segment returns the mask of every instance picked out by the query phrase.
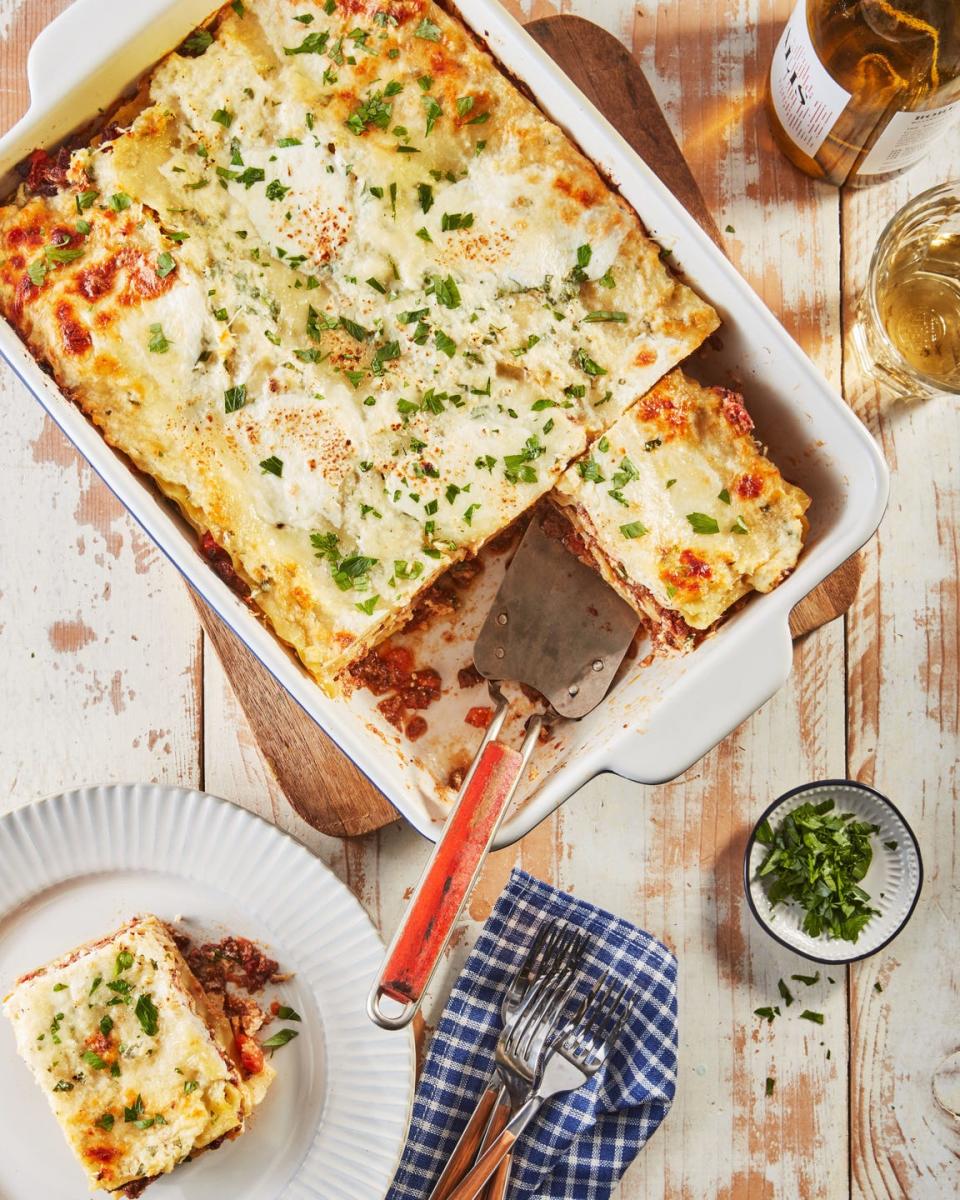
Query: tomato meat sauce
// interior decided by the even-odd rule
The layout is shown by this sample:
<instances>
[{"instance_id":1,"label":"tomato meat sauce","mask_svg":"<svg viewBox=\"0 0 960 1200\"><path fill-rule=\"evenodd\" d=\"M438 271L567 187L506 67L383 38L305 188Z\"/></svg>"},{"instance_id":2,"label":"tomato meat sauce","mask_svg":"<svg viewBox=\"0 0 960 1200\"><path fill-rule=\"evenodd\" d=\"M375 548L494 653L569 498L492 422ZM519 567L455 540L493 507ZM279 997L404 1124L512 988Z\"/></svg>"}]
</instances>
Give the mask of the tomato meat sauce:
<instances>
[{"instance_id":1,"label":"tomato meat sauce","mask_svg":"<svg viewBox=\"0 0 960 1200\"><path fill-rule=\"evenodd\" d=\"M375 696L383 696L376 707L387 721L413 742L427 733L428 723L420 714L442 696L442 682L439 673L431 667L416 668L413 652L407 647L389 642L372 650L349 670L350 676L358 686L365 688Z\"/></svg>"}]
</instances>

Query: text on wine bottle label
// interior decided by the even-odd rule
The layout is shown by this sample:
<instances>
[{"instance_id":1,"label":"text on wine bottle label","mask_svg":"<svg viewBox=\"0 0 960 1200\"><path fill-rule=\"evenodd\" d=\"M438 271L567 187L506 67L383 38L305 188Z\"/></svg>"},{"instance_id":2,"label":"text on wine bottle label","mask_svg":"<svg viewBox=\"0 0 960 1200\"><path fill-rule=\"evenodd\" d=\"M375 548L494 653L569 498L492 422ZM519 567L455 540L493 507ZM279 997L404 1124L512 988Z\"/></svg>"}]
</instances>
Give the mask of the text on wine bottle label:
<instances>
[{"instance_id":1,"label":"text on wine bottle label","mask_svg":"<svg viewBox=\"0 0 960 1200\"><path fill-rule=\"evenodd\" d=\"M770 82L772 99L776 113L783 127L798 147L810 157L815 156L835 122L851 98L851 94L839 85L821 63L813 47L807 23L805 0L799 0L782 35L772 60Z\"/></svg>"}]
</instances>

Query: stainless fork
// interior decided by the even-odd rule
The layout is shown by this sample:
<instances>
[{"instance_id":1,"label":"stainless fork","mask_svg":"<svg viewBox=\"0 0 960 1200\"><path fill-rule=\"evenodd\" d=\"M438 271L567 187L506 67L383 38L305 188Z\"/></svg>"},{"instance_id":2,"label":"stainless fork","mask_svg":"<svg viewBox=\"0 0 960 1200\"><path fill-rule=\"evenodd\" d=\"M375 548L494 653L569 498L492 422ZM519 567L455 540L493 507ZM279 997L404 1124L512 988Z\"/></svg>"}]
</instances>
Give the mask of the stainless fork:
<instances>
[{"instance_id":1,"label":"stainless fork","mask_svg":"<svg viewBox=\"0 0 960 1200\"><path fill-rule=\"evenodd\" d=\"M503 1029L500 1041L518 1018L533 1011L541 1002L548 984L560 973L575 967L583 953L585 937L552 921L545 924L539 932L523 964L506 990L501 1006ZM501 1131L515 1106L526 1098L526 1093L516 1101L505 1102L509 1093L500 1070L495 1074L501 1082L492 1081L481 1096L473 1113L428 1200L446 1200L460 1179L472 1165L483 1142Z\"/></svg>"},{"instance_id":2,"label":"stainless fork","mask_svg":"<svg viewBox=\"0 0 960 1200\"><path fill-rule=\"evenodd\" d=\"M588 1082L606 1060L622 1029L629 1007L624 1001L626 985L618 989L615 981L607 982L603 976L584 1002L577 1017L563 1025L559 1034L548 1045L544 1056L542 1044L537 1054L537 1039L531 1035L529 1019L519 1022L504 1051L504 1058L523 1078L532 1080L533 1094L518 1110L502 1132L450 1195L448 1200L473 1200L547 1100L556 1094L573 1090Z\"/></svg>"}]
</instances>

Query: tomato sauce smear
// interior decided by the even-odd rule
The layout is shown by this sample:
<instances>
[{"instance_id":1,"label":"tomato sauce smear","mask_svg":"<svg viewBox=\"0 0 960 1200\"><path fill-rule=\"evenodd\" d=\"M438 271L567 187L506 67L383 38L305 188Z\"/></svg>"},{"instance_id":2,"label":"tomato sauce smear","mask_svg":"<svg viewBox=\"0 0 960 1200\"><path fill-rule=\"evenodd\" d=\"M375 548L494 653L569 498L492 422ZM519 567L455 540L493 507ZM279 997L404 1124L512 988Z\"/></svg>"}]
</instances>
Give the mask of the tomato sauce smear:
<instances>
[{"instance_id":1,"label":"tomato sauce smear","mask_svg":"<svg viewBox=\"0 0 960 1200\"><path fill-rule=\"evenodd\" d=\"M373 695L383 697L376 707L390 724L403 733L411 741L416 741L428 731L427 719L420 715L442 696L442 681L438 672L431 667L416 667L413 653L408 647L388 642L373 649L363 658L349 668L350 675L357 685L370 691Z\"/></svg>"}]
</instances>

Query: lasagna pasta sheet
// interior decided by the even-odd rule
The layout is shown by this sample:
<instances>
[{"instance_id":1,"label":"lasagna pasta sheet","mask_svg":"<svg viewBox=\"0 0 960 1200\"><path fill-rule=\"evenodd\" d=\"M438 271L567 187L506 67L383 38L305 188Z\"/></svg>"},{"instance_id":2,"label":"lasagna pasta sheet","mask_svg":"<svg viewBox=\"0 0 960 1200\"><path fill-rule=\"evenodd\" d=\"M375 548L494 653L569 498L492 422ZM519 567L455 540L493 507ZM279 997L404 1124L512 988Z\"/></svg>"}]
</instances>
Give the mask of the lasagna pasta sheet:
<instances>
[{"instance_id":1,"label":"lasagna pasta sheet","mask_svg":"<svg viewBox=\"0 0 960 1200\"><path fill-rule=\"evenodd\" d=\"M137 119L113 139L73 155L67 184L0 210L0 309L101 430L227 550L264 614L323 684L403 620L418 593L444 568L478 548L551 488L570 462L718 324L715 312L671 275L637 218L560 131L517 91L459 23L427 0L333 4L304 0L246 0L241 15L228 6L208 37L197 36L156 68Z\"/></svg>"},{"instance_id":2,"label":"lasagna pasta sheet","mask_svg":"<svg viewBox=\"0 0 960 1200\"><path fill-rule=\"evenodd\" d=\"M805 515L810 499L800 488L786 482L752 437L753 423L739 395L723 388L704 387L675 369L626 413L562 478L554 496L607 580L646 618L659 642L680 650L692 646L739 599L750 591L770 592L796 565L807 526Z\"/></svg>"}]
</instances>

